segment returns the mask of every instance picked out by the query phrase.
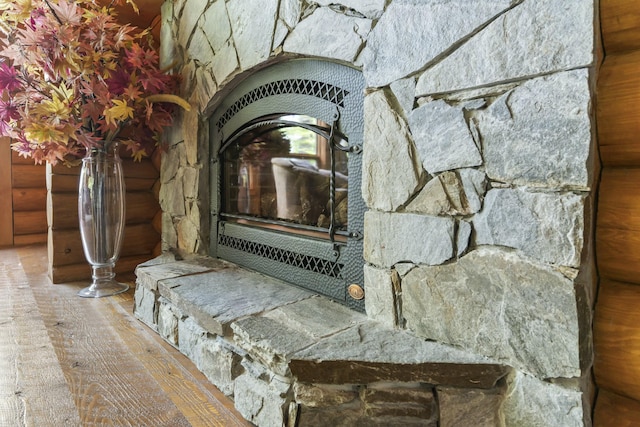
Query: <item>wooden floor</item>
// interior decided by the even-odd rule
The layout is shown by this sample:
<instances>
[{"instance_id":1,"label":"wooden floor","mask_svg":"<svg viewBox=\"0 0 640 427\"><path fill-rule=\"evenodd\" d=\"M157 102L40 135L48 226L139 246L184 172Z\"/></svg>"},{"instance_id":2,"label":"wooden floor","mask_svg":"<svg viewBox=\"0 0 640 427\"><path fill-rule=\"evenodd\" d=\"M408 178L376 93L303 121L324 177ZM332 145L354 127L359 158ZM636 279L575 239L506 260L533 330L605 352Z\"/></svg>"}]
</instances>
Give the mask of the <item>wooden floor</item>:
<instances>
[{"instance_id":1,"label":"wooden floor","mask_svg":"<svg viewBox=\"0 0 640 427\"><path fill-rule=\"evenodd\" d=\"M78 298L75 294L85 283L51 284L46 275L46 246L0 249L0 427L39 426L51 427L66 426L250 426L233 410L233 404L198 371L191 362L132 316L133 289L122 295L97 299Z\"/></svg>"}]
</instances>

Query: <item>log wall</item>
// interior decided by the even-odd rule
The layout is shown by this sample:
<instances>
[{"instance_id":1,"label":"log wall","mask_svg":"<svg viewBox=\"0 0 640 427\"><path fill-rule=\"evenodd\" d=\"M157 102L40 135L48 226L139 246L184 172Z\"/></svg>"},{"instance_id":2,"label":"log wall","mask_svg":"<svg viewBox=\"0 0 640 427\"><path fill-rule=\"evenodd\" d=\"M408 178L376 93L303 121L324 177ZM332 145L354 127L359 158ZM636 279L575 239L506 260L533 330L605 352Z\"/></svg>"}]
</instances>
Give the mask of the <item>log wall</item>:
<instances>
[{"instance_id":1,"label":"log wall","mask_svg":"<svg viewBox=\"0 0 640 427\"><path fill-rule=\"evenodd\" d=\"M14 245L21 245L46 242L47 230L46 211L45 165L34 165L33 160L19 157L16 152L12 152L12 190Z\"/></svg>"},{"instance_id":2,"label":"log wall","mask_svg":"<svg viewBox=\"0 0 640 427\"><path fill-rule=\"evenodd\" d=\"M7 138L0 138L0 247L13 245L13 214L11 178L12 173L11 166L11 159L10 140Z\"/></svg>"},{"instance_id":3,"label":"log wall","mask_svg":"<svg viewBox=\"0 0 640 427\"><path fill-rule=\"evenodd\" d=\"M597 118L598 136L603 169L600 182L596 236L597 260L601 277L594 319L594 371L598 392L594 414L594 426L637 426L640 422L640 2L632 0L601 0L601 20L605 57L599 74L597 91L598 95Z\"/></svg>"},{"instance_id":4,"label":"log wall","mask_svg":"<svg viewBox=\"0 0 640 427\"><path fill-rule=\"evenodd\" d=\"M84 256L78 225L77 200L80 167L70 168L60 165L53 167L48 164L46 173L47 195L49 276L53 283L90 279L91 269ZM161 216L156 183L159 178L159 154L155 154L152 159L145 159L141 162L134 162L130 159L123 157L126 191L126 219L124 239L119 259L116 265L116 273L128 273L133 271L137 265L161 253L161 221L157 220Z\"/></svg>"}]
</instances>

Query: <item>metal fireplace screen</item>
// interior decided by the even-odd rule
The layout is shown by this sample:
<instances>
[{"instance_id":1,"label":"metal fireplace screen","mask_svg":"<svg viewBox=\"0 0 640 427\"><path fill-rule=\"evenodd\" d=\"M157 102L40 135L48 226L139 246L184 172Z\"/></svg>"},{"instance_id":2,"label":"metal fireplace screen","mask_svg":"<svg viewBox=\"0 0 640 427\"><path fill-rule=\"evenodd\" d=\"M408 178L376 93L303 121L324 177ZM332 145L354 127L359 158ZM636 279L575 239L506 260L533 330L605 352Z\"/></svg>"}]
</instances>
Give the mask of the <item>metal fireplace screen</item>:
<instances>
[{"instance_id":1,"label":"metal fireplace screen","mask_svg":"<svg viewBox=\"0 0 640 427\"><path fill-rule=\"evenodd\" d=\"M364 306L360 294L347 291L363 287L362 237L364 206L361 194L362 108L363 84L361 75L356 70L331 63L306 60L294 60L265 69L247 79L225 98L211 118L212 172L212 207L211 254L328 296L353 308L362 310Z\"/></svg>"}]
</instances>

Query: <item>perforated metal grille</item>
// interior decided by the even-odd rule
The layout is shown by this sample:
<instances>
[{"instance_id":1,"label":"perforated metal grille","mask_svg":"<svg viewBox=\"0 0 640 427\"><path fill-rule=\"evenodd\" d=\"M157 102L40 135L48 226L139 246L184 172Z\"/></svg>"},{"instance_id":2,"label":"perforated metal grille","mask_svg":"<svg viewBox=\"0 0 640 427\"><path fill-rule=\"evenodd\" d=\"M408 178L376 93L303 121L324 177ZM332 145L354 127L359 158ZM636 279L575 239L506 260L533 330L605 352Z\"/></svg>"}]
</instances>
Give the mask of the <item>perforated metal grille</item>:
<instances>
[{"instance_id":1,"label":"perforated metal grille","mask_svg":"<svg viewBox=\"0 0 640 427\"><path fill-rule=\"evenodd\" d=\"M336 278L341 278L344 265L336 262L294 252L247 240L220 234L218 237L218 244L227 247L287 264L298 268Z\"/></svg>"},{"instance_id":2,"label":"perforated metal grille","mask_svg":"<svg viewBox=\"0 0 640 427\"><path fill-rule=\"evenodd\" d=\"M221 116L216 124L219 131L231 118L245 107L258 100L269 96L281 94L299 94L308 95L323 99L335 104L340 107L344 107L344 99L349 93L349 91L328 83L313 80L299 79L290 79L271 82L252 90L239 99Z\"/></svg>"}]
</instances>

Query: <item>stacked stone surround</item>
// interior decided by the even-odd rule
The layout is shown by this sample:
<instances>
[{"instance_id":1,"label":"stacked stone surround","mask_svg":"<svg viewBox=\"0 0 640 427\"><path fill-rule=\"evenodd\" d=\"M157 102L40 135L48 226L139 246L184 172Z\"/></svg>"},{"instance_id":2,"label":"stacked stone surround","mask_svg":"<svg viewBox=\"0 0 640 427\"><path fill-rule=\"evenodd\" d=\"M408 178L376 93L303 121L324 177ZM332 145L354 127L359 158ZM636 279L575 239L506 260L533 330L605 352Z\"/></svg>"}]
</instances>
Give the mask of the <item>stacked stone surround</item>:
<instances>
[{"instance_id":1,"label":"stacked stone surround","mask_svg":"<svg viewBox=\"0 0 640 427\"><path fill-rule=\"evenodd\" d=\"M592 207L597 174L591 90L595 79L597 2L590 0L450 0L428 1L402 0L260 0L181 0L163 4L162 61L176 64L183 77L182 92L195 108L182 114L168 136L171 147L162 160L163 249L190 259L151 266L140 267L136 314L207 370L191 348L200 340L229 363L223 375L228 384L209 376L224 391L234 397L244 416L261 426L320 411L319 419L338 409L368 408L400 402L421 402L401 410L446 426L449 408L463 411L455 402L478 402L491 396L492 405L469 403L468 408L493 407L494 424L511 426L590 425L591 309L595 270L593 266ZM221 266L206 267L204 272L161 276L163 265L209 265L206 257L193 261L187 254L206 254L209 231L209 147L207 118L226 93L249 74L272 63L300 57L318 58L354 66L362 71L367 85L364 108L363 194L368 207L364 233L366 316L344 327L366 324L381 343L389 330L408 338L452 347L509 369L495 384L482 390L450 384L380 378L376 381L339 384L299 380L293 373L292 352L282 352L261 338L260 326L281 318L271 313L289 302L224 320L229 327L219 329L197 313L231 294L216 292ZM286 396L263 410L245 402L261 389L268 396ZM188 298L194 279L205 300ZM353 360L393 364L393 360L351 356ZM262 354L269 353L280 362L279 371ZM338 352L324 360L348 359ZM285 322L293 334L306 335ZM236 286L256 286L253 279Z\"/></svg>"}]
</instances>

